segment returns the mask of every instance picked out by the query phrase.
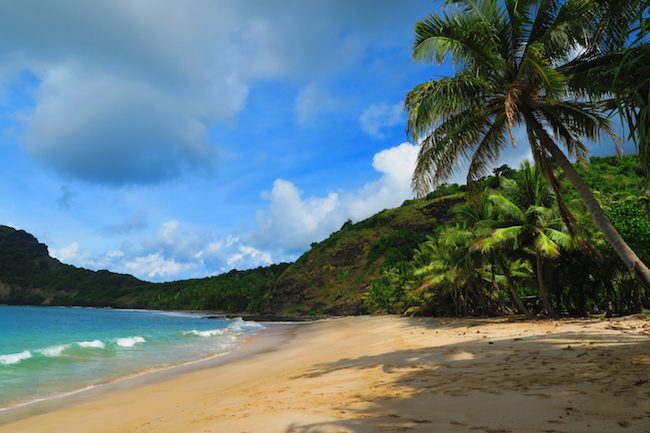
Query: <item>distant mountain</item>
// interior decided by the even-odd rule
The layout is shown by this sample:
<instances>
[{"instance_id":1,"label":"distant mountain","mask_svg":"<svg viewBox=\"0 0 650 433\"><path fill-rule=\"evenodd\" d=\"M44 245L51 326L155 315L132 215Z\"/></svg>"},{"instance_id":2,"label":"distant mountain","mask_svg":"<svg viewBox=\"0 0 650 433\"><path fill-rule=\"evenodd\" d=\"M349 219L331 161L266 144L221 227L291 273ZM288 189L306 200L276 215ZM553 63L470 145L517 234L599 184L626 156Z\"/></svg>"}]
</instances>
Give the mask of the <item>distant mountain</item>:
<instances>
[{"instance_id":1,"label":"distant mountain","mask_svg":"<svg viewBox=\"0 0 650 433\"><path fill-rule=\"evenodd\" d=\"M0 226L0 303L38 305L68 305L127 308L211 309L227 312L257 312L261 310L261 302L268 297L272 284L278 276L288 265L282 264L245 271L233 271L214 277L163 283L152 283L143 281L132 276L103 270L92 271L65 264L49 256L47 247L29 233L6 226Z\"/></svg>"},{"instance_id":2,"label":"distant mountain","mask_svg":"<svg viewBox=\"0 0 650 433\"><path fill-rule=\"evenodd\" d=\"M92 271L65 264L49 256L47 246L41 243L32 235L24 231L5 226L0 226L0 302L16 304L51 305L67 305L73 298L79 305L93 305L97 306L118 305L114 302L127 288L151 286L151 283L144 282L130 275L119 274L107 271Z\"/></svg>"}]
</instances>

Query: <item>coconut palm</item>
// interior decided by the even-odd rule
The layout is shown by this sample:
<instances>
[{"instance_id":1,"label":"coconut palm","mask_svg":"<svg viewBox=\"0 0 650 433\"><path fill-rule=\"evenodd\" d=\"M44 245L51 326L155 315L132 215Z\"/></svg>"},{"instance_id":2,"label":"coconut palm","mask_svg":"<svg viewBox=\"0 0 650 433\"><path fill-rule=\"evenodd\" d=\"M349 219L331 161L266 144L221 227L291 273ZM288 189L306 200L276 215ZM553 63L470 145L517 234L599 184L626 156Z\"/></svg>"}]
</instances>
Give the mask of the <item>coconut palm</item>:
<instances>
[{"instance_id":1,"label":"coconut palm","mask_svg":"<svg viewBox=\"0 0 650 433\"><path fill-rule=\"evenodd\" d=\"M421 291L429 291L446 292L451 295L456 316L462 316L467 314L466 308L472 295L471 291L483 284L481 272L481 261L477 262L477 254L468 254L469 248L475 238L471 231L458 226L445 229L436 240L431 239L420 246L420 252L429 254L425 263L415 269L414 275L424 279L425 283L417 290ZM415 260L419 260L416 254Z\"/></svg>"},{"instance_id":2,"label":"coconut palm","mask_svg":"<svg viewBox=\"0 0 650 433\"><path fill-rule=\"evenodd\" d=\"M474 194L470 196L468 201L454 207L453 211L465 233L471 233L470 244L464 245L460 253L464 257L473 259L473 270L478 270L483 275L483 279L490 282L499 293L505 287L513 304L518 312L530 318L532 317L513 284L517 277L521 276L521 270L526 267L515 264L516 260L509 260L502 254L476 255L476 249L472 247L478 240L488 237L494 230L495 217L492 202L491 204L489 190L485 189L481 194ZM502 179L504 183L508 183L507 179L498 177L497 179Z\"/></svg>"},{"instance_id":3,"label":"coconut palm","mask_svg":"<svg viewBox=\"0 0 650 433\"><path fill-rule=\"evenodd\" d=\"M589 153L582 139L597 141L602 133L614 135L601 106L586 100L571 90L567 83L570 78L561 67L574 60L578 50L594 43L594 38L605 41L607 35L596 26L601 2L594 0L453 0L455 8L450 14L431 15L416 24L413 56L416 61L443 63L449 57L457 67L456 75L423 82L408 93L404 104L408 115L407 133L421 145L413 178L413 188L420 196L448 178L463 159L469 161L468 184L487 174L509 140L515 146L514 129L518 126L525 128L534 159L553 188L562 214L571 231L574 222L561 194L559 183L553 172L553 163L558 165L579 194L599 228L629 269L635 273L644 284L650 287L650 271L625 242L606 216L591 191L570 162L569 157L583 162Z\"/></svg>"},{"instance_id":4,"label":"coconut palm","mask_svg":"<svg viewBox=\"0 0 650 433\"><path fill-rule=\"evenodd\" d=\"M489 195L487 191L471 197L466 203L455 206L452 210L457 220L455 226L445 228L436 239L432 238L420 245L414 256L414 275L422 279L423 283L417 290L424 299L431 292L451 294L456 314L463 315L466 307L473 304L473 312L489 313L504 292L507 293L517 311L527 316L532 317L522 300L515 285L529 267L516 257L512 260L504 254L484 254L473 246L480 240L490 236L494 230L495 217L493 213L493 206L489 199Z\"/></svg>"},{"instance_id":5,"label":"coconut palm","mask_svg":"<svg viewBox=\"0 0 650 433\"><path fill-rule=\"evenodd\" d=\"M506 249L505 254L511 251L530 252L534 257L538 288L545 310L550 317L555 315L545 281L543 263L545 259L558 257L561 250L573 247L573 240L567 231L558 212L552 206L552 197L547 183L538 168L525 161L515 180L504 180L505 194L491 194L488 199L493 205L492 217L496 222L497 228L488 236L478 241L474 247L485 253Z\"/></svg>"}]
</instances>

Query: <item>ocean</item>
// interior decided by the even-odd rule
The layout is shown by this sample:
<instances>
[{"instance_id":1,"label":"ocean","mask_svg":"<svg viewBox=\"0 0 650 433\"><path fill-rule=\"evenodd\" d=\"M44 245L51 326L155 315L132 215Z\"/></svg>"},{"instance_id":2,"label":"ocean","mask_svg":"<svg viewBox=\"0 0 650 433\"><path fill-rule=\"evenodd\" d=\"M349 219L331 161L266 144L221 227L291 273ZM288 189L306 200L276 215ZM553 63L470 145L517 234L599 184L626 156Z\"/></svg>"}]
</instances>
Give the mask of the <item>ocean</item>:
<instances>
[{"instance_id":1,"label":"ocean","mask_svg":"<svg viewBox=\"0 0 650 433\"><path fill-rule=\"evenodd\" d=\"M235 319L208 319L199 314L141 310L124 310L66 307L0 306L0 410L29 402L74 392L147 370L182 364L228 352L236 347L242 338L264 328L261 324Z\"/></svg>"}]
</instances>

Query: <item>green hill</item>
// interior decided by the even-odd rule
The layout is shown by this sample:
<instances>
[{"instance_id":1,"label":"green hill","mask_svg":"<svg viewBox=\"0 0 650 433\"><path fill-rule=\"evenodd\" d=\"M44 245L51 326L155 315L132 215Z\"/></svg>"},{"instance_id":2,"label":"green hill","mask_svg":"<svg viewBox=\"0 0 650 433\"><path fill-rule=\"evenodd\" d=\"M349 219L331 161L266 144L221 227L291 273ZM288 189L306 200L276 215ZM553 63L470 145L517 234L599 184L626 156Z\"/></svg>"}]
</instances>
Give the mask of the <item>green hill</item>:
<instances>
[{"instance_id":1,"label":"green hill","mask_svg":"<svg viewBox=\"0 0 650 433\"><path fill-rule=\"evenodd\" d=\"M450 219L449 209L455 204L464 200L463 192L438 198L406 201L401 207L385 210L363 221L354 224L349 222L322 242L316 243L281 275L275 283L270 309L273 314L284 315L358 314L366 312L363 302L363 296L371 281L379 276L383 266L410 259L418 244L422 242L439 227Z\"/></svg>"},{"instance_id":2,"label":"green hill","mask_svg":"<svg viewBox=\"0 0 650 433\"><path fill-rule=\"evenodd\" d=\"M32 235L24 231L5 226L0 226L0 302L15 304L52 305L66 305L73 304L95 306L109 306L118 305L115 301L124 293L136 287L147 287L153 284L141 281L132 276L105 271L91 271L64 264L49 256L47 246L41 243Z\"/></svg>"},{"instance_id":3,"label":"green hill","mask_svg":"<svg viewBox=\"0 0 650 433\"><path fill-rule=\"evenodd\" d=\"M49 256L47 247L29 233L0 225L0 303L12 304L102 306L128 308L195 309L221 310L227 312L259 312L270 295L272 284L288 265L282 264L245 271L234 270L219 276L163 283L153 283L142 281L130 275L119 274L104 270L92 271L65 264Z\"/></svg>"}]
</instances>

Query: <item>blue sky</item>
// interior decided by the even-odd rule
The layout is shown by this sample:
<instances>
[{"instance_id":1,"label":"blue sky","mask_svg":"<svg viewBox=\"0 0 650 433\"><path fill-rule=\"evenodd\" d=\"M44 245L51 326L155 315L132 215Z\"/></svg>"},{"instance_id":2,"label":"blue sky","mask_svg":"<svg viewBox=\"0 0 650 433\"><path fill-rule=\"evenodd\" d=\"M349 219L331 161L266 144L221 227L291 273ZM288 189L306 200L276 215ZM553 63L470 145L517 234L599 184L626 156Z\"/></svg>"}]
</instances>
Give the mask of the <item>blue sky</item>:
<instances>
[{"instance_id":1,"label":"blue sky","mask_svg":"<svg viewBox=\"0 0 650 433\"><path fill-rule=\"evenodd\" d=\"M406 92L418 82L452 72L450 67L416 64L409 59L414 22L439 9L440 3L425 1L216 1L162 2L153 1L57 2L0 5L0 146L3 181L0 185L0 223L27 230L49 245L51 254L65 262L94 269L106 268L157 281L209 275L294 259L314 241L323 239L348 219L359 220L411 197L409 178L417 148L406 141L401 103ZM503 156L503 161L516 166L528 153L525 143ZM612 147L603 145L594 152L612 154Z\"/></svg>"}]
</instances>

